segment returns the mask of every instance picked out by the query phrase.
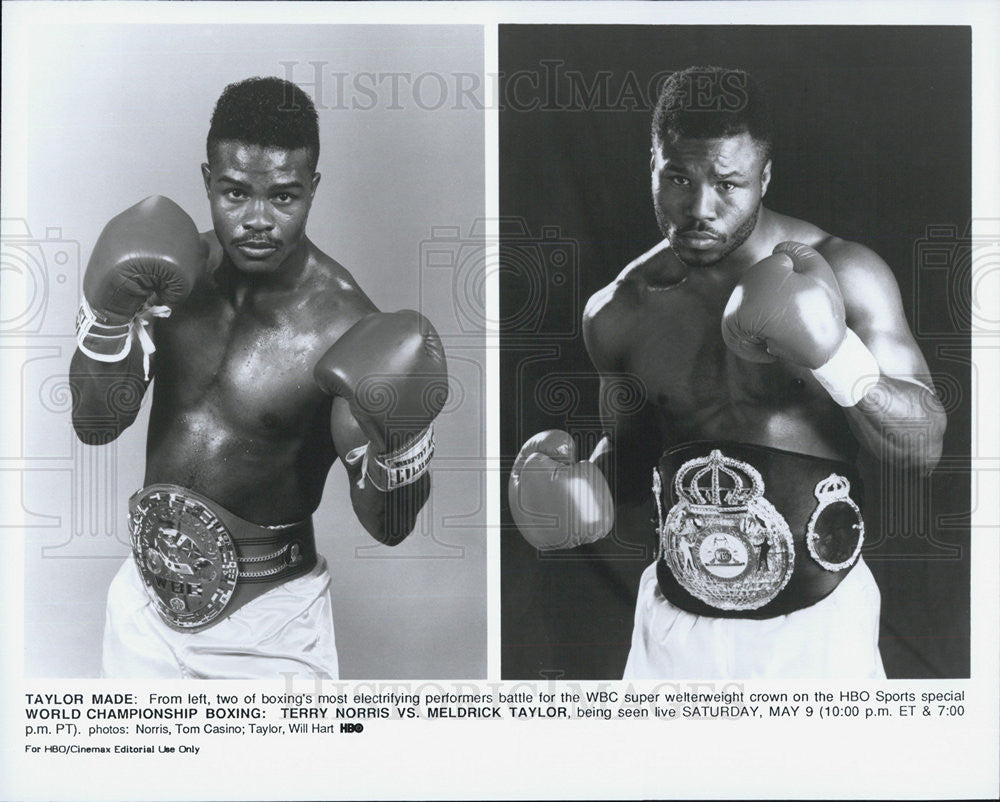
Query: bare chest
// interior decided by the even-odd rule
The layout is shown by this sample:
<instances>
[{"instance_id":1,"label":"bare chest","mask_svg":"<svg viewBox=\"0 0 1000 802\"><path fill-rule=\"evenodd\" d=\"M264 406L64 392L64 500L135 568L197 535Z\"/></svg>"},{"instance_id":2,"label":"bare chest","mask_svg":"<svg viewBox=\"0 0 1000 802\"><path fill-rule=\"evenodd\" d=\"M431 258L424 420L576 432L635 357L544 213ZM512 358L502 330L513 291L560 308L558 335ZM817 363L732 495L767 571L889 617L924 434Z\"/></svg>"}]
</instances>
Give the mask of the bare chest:
<instances>
[{"instance_id":1,"label":"bare chest","mask_svg":"<svg viewBox=\"0 0 1000 802\"><path fill-rule=\"evenodd\" d=\"M214 298L181 308L157 327L157 392L173 412L193 419L208 415L216 426L247 432L274 435L299 433L325 398L312 379L312 369L332 341L317 322L291 308L255 309L251 306L237 312L222 299Z\"/></svg>"},{"instance_id":2,"label":"bare chest","mask_svg":"<svg viewBox=\"0 0 1000 802\"><path fill-rule=\"evenodd\" d=\"M803 420L826 406L825 396L805 370L775 362L755 363L741 359L727 348L721 334L721 320L728 294L708 295L665 291L664 297L655 297L629 321L632 346L626 369L642 382L650 399L662 413L670 429L687 438L720 438L773 440L769 433L776 425L794 419Z\"/></svg>"}]
</instances>

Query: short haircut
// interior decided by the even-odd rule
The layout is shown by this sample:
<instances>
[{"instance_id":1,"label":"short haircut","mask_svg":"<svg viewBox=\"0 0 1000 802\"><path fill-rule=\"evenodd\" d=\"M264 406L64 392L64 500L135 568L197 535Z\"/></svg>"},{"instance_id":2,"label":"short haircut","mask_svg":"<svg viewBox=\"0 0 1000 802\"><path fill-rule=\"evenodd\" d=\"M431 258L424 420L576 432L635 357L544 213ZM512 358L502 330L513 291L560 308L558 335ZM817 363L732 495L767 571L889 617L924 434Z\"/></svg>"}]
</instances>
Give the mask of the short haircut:
<instances>
[{"instance_id":1,"label":"short haircut","mask_svg":"<svg viewBox=\"0 0 1000 802\"><path fill-rule=\"evenodd\" d=\"M674 73L663 84L653 116L652 135L654 148L680 137L700 139L728 137L748 133L761 148L765 159L770 158L773 138L773 129L769 104L763 91L747 71L711 66L693 66Z\"/></svg>"},{"instance_id":2,"label":"short haircut","mask_svg":"<svg viewBox=\"0 0 1000 802\"><path fill-rule=\"evenodd\" d=\"M212 117L206 145L208 159L211 164L214 147L220 142L233 141L241 144L288 150L304 148L309 152L311 169L315 171L319 154L318 116L312 101L303 90L291 82L275 77L255 77L228 85L218 99Z\"/></svg>"}]
</instances>

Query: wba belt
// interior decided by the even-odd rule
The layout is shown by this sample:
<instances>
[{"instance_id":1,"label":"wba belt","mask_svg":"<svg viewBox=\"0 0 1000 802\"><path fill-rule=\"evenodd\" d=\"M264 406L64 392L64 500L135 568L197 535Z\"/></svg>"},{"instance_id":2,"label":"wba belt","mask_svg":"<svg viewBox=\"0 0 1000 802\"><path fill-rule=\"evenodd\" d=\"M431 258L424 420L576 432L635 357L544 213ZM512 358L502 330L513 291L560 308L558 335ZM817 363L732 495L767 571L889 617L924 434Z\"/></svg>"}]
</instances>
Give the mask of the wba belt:
<instances>
[{"instance_id":1,"label":"wba belt","mask_svg":"<svg viewBox=\"0 0 1000 802\"><path fill-rule=\"evenodd\" d=\"M771 618L817 603L831 593L856 563L863 543L864 527L861 511L861 482L855 468L849 464L771 448L735 442L691 442L666 451L653 475L653 492L657 504L659 544L657 575L661 593L676 606L695 614L718 617Z\"/></svg>"},{"instance_id":2,"label":"wba belt","mask_svg":"<svg viewBox=\"0 0 1000 802\"><path fill-rule=\"evenodd\" d=\"M311 520L276 526L261 526L245 521L204 496L181 486L170 484L153 484L135 493L129 500L131 541L134 558L152 603L168 626L181 631L194 631L209 627L248 602L288 580L306 573L315 566L317 558Z\"/></svg>"}]
</instances>

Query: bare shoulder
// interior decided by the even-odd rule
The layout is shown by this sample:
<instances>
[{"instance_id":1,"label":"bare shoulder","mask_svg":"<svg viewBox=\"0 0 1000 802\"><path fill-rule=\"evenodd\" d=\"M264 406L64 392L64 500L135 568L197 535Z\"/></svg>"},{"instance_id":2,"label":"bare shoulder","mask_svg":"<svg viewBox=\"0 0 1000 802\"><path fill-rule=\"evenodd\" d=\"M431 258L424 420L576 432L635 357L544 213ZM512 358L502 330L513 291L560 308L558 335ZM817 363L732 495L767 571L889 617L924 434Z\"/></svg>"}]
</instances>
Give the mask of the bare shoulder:
<instances>
[{"instance_id":1,"label":"bare shoulder","mask_svg":"<svg viewBox=\"0 0 1000 802\"><path fill-rule=\"evenodd\" d=\"M583 337L586 348L595 367L600 371L610 371L616 369L623 351L622 322L635 307L634 292L628 276L622 275L592 295L585 306L582 322Z\"/></svg>"},{"instance_id":2,"label":"bare shoulder","mask_svg":"<svg viewBox=\"0 0 1000 802\"><path fill-rule=\"evenodd\" d=\"M332 258L313 246L310 258L311 262L310 279L308 283L308 298L304 301L310 308L313 313L321 317L334 335L338 336L361 318L379 310L363 290L349 270Z\"/></svg>"},{"instance_id":3,"label":"bare shoulder","mask_svg":"<svg viewBox=\"0 0 1000 802\"><path fill-rule=\"evenodd\" d=\"M667 243L663 241L627 265L613 281L592 295L586 304L583 315L583 335L588 352L598 370L617 370L623 354L629 350L629 339L632 335L632 322L641 311L652 285L660 289L682 284L686 272L678 261L670 255Z\"/></svg>"},{"instance_id":4,"label":"bare shoulder","mask_svg":"<svg viewBox=\"0 0 1000 802\"><path fill-rule=\"evenodd\" d=\"M888 266L875 251L864 245L828 234L811 246L821 253L834 270L840 280L842 275L846 278L859 278L865 275L877 275L887 272L891 275L891 271Z\"/></svg>"},{"instance_id":5,"label":"bare shoulder","mask_svg":"<svg viewBox=\"0 0 1000 802\"><path fill-rule=\"evenodd\" d=\"M790 240L806 244L818 251L830 265L836 277L844 299L849 325L865 323L875 324L877 320L896 321L901 314L901 301L897 282L891 269L877 253L867 246L832 235L812 223L771 212L777 224L777 236L782 240Z\"/></svg>"},{"instance_id":6,"label":"bare shoulder","mask_svg":"<svg viewBox=\"0 0 1000 802\"><path fill-rule=\"evenodd\" d=\"M770 237L771 247L782 241L792 241L801 243L819 250L823 242L830 239L831 235L819 227L807 221L778 213L768 208L767 213L772 233Z\"/></svg>"},{"instance_id":7,"label":"bare shoulder","mask_svg":"<svg viewBox=\"0 0 1000 802\"><path fill-rule=\"evenodd\" d=\"M850 323L858 322L860 318L873 319L886 312L895 314L901 310L901 300L897 281L890 267L875 251L861 244L829 235L813 246L827 261L833 270L843 295Z\"/></svg>"}]
</instances>

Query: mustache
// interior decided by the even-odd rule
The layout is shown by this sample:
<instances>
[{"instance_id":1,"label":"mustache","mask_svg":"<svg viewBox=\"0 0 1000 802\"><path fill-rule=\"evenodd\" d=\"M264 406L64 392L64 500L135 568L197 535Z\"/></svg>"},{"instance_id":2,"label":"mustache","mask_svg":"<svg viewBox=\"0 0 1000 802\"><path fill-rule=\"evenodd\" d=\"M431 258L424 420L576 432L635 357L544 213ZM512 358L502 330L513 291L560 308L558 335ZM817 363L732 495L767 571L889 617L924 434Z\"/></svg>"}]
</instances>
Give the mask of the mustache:
<instances>
[{"instance_id":1,"label":"mustache","mask_svg":"<svg viewBox=\"0 0 1000 802\"><path fill-rule=\"evenodd\" d=\"M230 242L235 248L243 245L262 245L277 248L281 246L281 241L267 236L254 235L235 239Z\"/></svg>"},{"instance_id":2,"label":"mustache","mask_svg":"<svg viewBox=\"0 0 1000 802\"><path fill-rule=\"evenodd\" d=\"M692 233L707 234L721 240L725 238L723 234L717 231L705 224L697 224L684 228L678 228L675 233L678 235L683 235Z\"/></svg>"}]
</instances>

